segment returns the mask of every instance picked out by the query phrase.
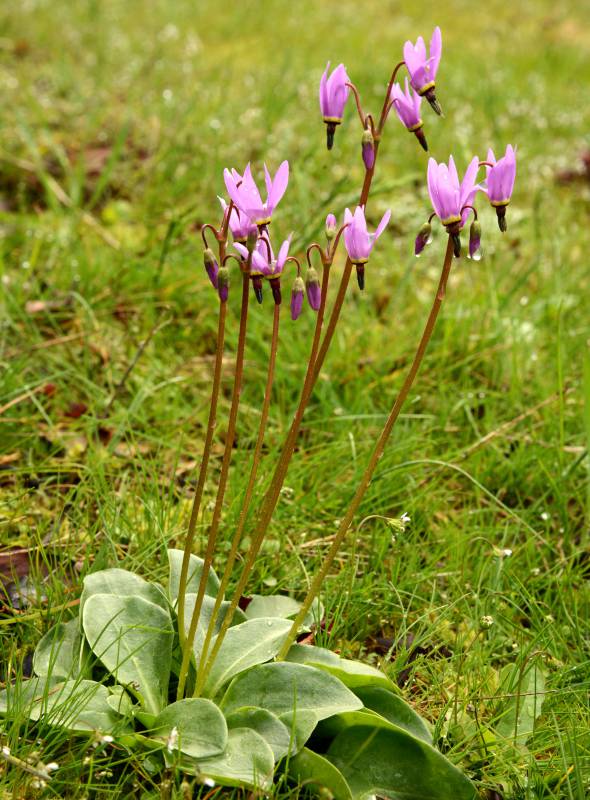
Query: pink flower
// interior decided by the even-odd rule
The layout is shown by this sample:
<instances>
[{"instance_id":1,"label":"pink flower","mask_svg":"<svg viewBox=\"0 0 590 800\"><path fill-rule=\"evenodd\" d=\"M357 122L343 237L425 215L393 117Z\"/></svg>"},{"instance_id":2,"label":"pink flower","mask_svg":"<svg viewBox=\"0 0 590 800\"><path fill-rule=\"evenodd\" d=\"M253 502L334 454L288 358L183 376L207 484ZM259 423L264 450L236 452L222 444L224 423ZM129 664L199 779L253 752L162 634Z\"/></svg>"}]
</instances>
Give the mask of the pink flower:
<instances>
[{"instance_id":1,"label":"pink flower","mask_svg":"<svg viewBox=\"0 0 590 800\"><path fill-rule=\"evenodd\" d=\"M511 200L516 174L516 152L511 145L507 145L505 155L497 161L493 152L490 148L487 159L493 166L486 166L487 180L483 189L487 194L491 205L496 208L499 226L503 233L506 229L506 207Z\"/></svg>"},{"instance_id":2,"label":"pink flower","mask_svg":"<svg viewBox=\"0 0 590 800\"><path fill-rule=\"evenodd\" d=\"M491 205L504 205L508 204L511 198L514 186L516 173L516 153L513 147L509 144L506 149L505 155L497 161L493 151L489 148L487 160L495 166L492 167L486 166L487 178L487 184L486 189Z\"/></svg>"},{"instance_id":3,"label":"pink flower","mask_svg":"<svg viewBox=\"0 0 590 800\"><path fill-rule=\"evenodd\" d=\"M345 245L349 258L356 268L358 285L361 291L364 287L364 266L368 261L375 243L389 222L391 211L389 210L384 214L377 228L373 234L368 234L364 208L358 205L353 215L347 207L345 211L344 222L347 226L344 230L344 237Z\"/></svg>"},{"instance_id":4,"label":"pink flower","mask_svg":"<svg viewBox=\"0 0 590 800\"><path fill-rule=\"evenodd\" d=\"M427 175L429 195L435 212L444 226L458 225L460 229L468 218L470 209L464 207L472 205L473 200L480 186L475 183L477 176L479 161L477 155L472 159L460 184L453 157L451 155L448 166L443 163L438 164L432 157L429 161Z\"/></svg>"},{"instance_id":5,"label":"pink flower","mask_svg":"<svg viewBox=\"0 0 590 800\"><path fill-rule=\"evenodd\" d=\"M423 148L427 150L426 140L422 130L423 124L420 114L420 110L422 99L420 95L410 88L407 77L405 80L405 92L401 88L397 83L393 85L390 96L391 102L395 108L398 117L409 132L414 132Z\"/></svg>"},{"instance_id":6,"label":"pink flower","mask_svg":"<svg viewBox=\"0 0 590 800\"><path fill-rule=\"evenodd\" d=\"M224 169L224 180L229 195L238 209L249 218L251 222L258 226L266 225L271 222L272 214L284 194L287 187L289 176L289 165L287 161L283 161L272 179L265 164L264 167L267 198L263 203L260 193L251 173L250 163L248 164L242 176L235 170Z\"/></svg>"},{"instance_id":7,"label":"pink flower","mask_svg":"<svg viewBox=\"0 0 590 800\"><path fill-rule=\"evenodd\" d=\"M427 59L425 43L422 37L418 37L415 46L408 40L404 46L403 53L406 66L410 75L411 85L420 96L425 96L435 111L440 114L441 110L434 93L436 76L442 52L442 38L440 29L437 25L433 33L430 44L430 54Z\"/></svg>"},{"instance_id":8,"label":"pink flower","mask_svg":"<svg viewBox=\"0 0 590 800\"><path fill-rule=\"evenodd\" d=\"M282 243L277 257L275 258L270 241L269 237L265 235L260 237L257 242L256 246L252 253L250 276L262 276L270 279L279 277L284 267L288 255L292 234ZM246 261L249 256L248 249L242 243L234 243L235 248Z\"/></svg>"},{"instance_id":9,"label":"pink flower","mask_svg":"<svg viewBox=\"0 0 590 800\"><path fill-rule=\"evenodd\" d=\"M368 233L364 209L362 206L358 206L353 215L347 207L344 216L344 222L347 226L344 230L344 239L347 252L353 264L362 264L367 262L374 245L377 240L387 225L391 215L391 210L386 211L381 220L376 230L372 235Z\"/></svg>"},{"instance_id":10,"label":"pink flower","mask_svg":"<svg viewBox=\"0 0 590 800\"><path fill-rule=\"evenodd\" d=\"M349 87L345 85L350 82L345 68L343 64L338 65L328 78L330 63L329 61L320 81L319 96L320 108L324 121L338 124L342 122L343 113L349 94Z\"/></svg>"},{"instance_id":11,"label":"pink flower","mask_svg":"<svg viewBox=\"0 0 590 800\"><path fill-rule=\"evenodd\" d=\"M256 227L245 213L241 211L234 205L232 211L229 222L229 227L231 231L234 241L241 242L246 242L249 234L257 231ZM219 197L218 198L225 214L228 207L226 202L223 198Z\"/></svg>"},{"instance_id":12,"label":"pink flower","mask_svg":"<svg viewBox=\"0 0 590 800\"><path fill-rule=\"evenodd\" d=\"M343 63L333 70L332 74L328 77L330 63L329 61L320 81L319 96L320 109L327 128L327 149L332 150L336 125L341 124L345 105L349 95L349 88L346 84L350 82Z\"/></svg>"}]
</instances>

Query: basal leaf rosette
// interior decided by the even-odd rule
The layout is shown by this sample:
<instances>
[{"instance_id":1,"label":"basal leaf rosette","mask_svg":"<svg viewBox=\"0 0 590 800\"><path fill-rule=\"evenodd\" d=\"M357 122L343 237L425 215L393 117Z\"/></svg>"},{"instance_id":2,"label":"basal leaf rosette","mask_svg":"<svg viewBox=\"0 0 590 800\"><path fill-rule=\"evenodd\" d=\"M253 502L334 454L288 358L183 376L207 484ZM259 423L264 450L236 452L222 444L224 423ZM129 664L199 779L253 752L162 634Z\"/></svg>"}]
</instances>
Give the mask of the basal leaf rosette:
<instances>
[{"instance_id":1,"label":"basal leaf rosette","mask_svg":"<svg viewBox=\"0 0 590 800\"><path fill-rule=\"evenodd\" d=\"M150 764L186 773L225 786L268 791L278 776L318 793L327 791L337 800L354 800L376 795L407 800L411 797L474 799L473 784L433 746L428 724L403 700L391 679L375 667L341 657L327 649L303 644L292 645L284 662L276 659L301 605L289 596L253 597L244 613L237 614L221 643L200 697L175 698L181 654L176 608L183 552L170 550L168 590L124 569L106 569L85 578L78 619L60 620L39 642L33 660L35 676L0 691L0 711L9 723L20 724L24 720L65 730L74 735L107 736L141 760L149 756ZM205 632L211 620L220 583L213 570L208 575L198 634L193 647L192 686ZM191 555L185 601L189 617L203 571L203 560ZM305 622L308 627L320 621L323 610L316 605ZM215 626L216 634L227 611L227 601L222 597Z\"/></svg>"}]
</instances>

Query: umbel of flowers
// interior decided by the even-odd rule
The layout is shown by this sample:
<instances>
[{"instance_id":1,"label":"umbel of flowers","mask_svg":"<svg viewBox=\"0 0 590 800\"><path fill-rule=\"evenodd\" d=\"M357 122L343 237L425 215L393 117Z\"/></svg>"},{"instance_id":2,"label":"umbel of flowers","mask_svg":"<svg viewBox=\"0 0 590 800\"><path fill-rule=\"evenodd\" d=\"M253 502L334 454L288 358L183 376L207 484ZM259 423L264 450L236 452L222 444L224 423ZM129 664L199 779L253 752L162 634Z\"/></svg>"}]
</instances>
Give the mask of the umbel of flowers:
<instances>
[{"instance_id":1,"label":"umbel of flowers","mask_svg":"<svg viewBox=\"0 0 590 800\"><path fill-rule=\"evenodd\" d=\"M283 161L272 175L264 165L264 180L250 168L225 170L221 221L202 226L205 270L218 298L217 344L206 433L183 550L170 549L167 589L119 568L91 573L84 581L79 618L61 622L40 641L33 662L35 677L7 687L0 697L0 710L19 724L23 717L82 734L89 731L102 742L137 753L154 770L171 769L179 782L188 774L193 782L269 790L275 779L306 786L316 793L342 800L370 797L474 800L477 792L468 778L434 747L429 726L397 693L391 675L307 643L323 616L319 598L324 581L351 526L420 367L443 302L452 265L462 255L462 232L469 219L469 256L479 258L481 231L475 202L483 193L496 212L500 231L504 231L516 173L515 150L509 145L499 161L490 149L484 162L473 156L461 179L452 154L446 164L430 157L424 174L433 211L414 240L416 256L432 241L432 222L436 217L448 235L441 270L415 354L372 451L351 502L344 511L323 562L302 598L245 595L294 452L305 412L338 325L354 268L361 291L370 272L368 265L376 247L388 253L384 235L392 213L388 209L374 229L367 208L380 148L392 108L404 128L415 135L423 150L428 148L421 111L423 97L437 114L442 113L435 87L442 51L441 31L436 27L427 53L423 38L404 44L403 59L392 70L379 115L365 113L359 92L342 64L331 71L329 62L320 80L319 102L330 151L352 96L361 127L362 188L355 209L331 210L325 221L325 243L311 242L302 254L292 254L292 234L283 240L274 235L275 218L289 183L289 162ZM213 570L238 425L251 292L260 304L270 293L273 309L267 373L258 429L237 524L223 550L220 576ZM280 453L262 493L258 476L271 403L280 328L284 279L290 282L290 320L299 320L306 301L316 318L298 404ZM210 517L202 505L216 429L231 286L237 273L241 287L238 333L232 391L222 458L216 477L216 494ZM198 522L208 532L200 556L194 554ZM341 242L344 248L334 293L330 284ZM395 81L402 67L408 72L403 88ZM237 557L246 534L249 542L244 559Z\"/></svg>"}]
</instances>

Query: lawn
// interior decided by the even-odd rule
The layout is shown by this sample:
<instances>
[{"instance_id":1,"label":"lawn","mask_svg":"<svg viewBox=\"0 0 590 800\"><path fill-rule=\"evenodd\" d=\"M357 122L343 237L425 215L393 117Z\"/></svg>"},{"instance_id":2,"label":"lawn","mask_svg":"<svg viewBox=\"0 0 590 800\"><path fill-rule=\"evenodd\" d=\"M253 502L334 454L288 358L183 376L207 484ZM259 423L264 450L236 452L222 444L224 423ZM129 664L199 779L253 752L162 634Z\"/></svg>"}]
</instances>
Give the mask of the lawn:
<instances>
[{"instance_id":1,"label":"lawn","mask_svg":"<svg viewBox=\"0 0 590 800\"><path fill-rule=\"evenodd\" d=\"M430 152L439 161L453 153L462 171L473 155L518 145L518 177L505 236L499 233L493 212L480 201L484 259L457 261L440 318L423 367L338 561L322 591L327 623L315 642L380 666L399 684L403 696L432 723L439 745L490 800L586 797L590 787L590 595L590 324L588 319L590 174L582 158L590 159L590 10L578 1L521 0L477 4L453 0L436 13L431 3L260 0L227 5L183 0L23 0L0 7L0 255L2 311L0 345L0 535L2 684L30 671L30 655L42 632L73 613L86 572L118 564L160 581L166 576L166 547L182 546L207 423L218 305L202 267L201 224L218 221L223 168L291 162L291 182L272 227L276 237L293 233L293 253L322 235L325 215L355 204L363 178L359 128L351 103L330 153L317 106L317 86L326 61L344 62L369 111L378 112L386 82L406 40L442 27L443 56L436 88L445 118L423 109ZM428 157L393 117L384 136L368 212L372 226L389 207L393 217L369 264L364 294L351 284L338 330L308 409L293 461L249 590L303 595L342 517L411 359L436 286L444 245L442 231L418 261L413 254L414 236L430 212L425 176ZM34 729L2 731L0 741L20 757L60 763L47 797L160 797L160 790L143 764L112 748L97 748L54 732L37 742ZM226 543L237 521L260 416L272 322L270 293L251 310L238 432L222 526ZM296 406L313 333L314 316L308 308L295 324L284 318L262 473L266 482ZM233 281L221 408L199 537L203 547L215 493L230 400L240 292ZM513 701L517 718L533 691L527 746L496 733L497 716ZM7 765L0 774L1 797L30 797L30 775ZM505 682L509 667L522 676L533 666L545 686L541 693Z\"/></svg>"}]
</instances>

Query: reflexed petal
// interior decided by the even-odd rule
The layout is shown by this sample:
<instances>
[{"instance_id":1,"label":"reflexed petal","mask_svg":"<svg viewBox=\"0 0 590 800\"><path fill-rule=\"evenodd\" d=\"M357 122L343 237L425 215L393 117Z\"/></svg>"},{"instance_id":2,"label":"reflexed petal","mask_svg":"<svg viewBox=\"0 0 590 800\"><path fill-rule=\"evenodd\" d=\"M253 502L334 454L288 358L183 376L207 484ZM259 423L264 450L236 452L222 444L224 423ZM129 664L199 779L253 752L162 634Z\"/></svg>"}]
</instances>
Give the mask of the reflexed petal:
<instances>
[{"instance_id":1,"label":"reflexed petal","mask_svg":"<svg viewBox=\"0 0 590 800\"><path fill-rule=\"evenodd\" d=\"M440 27L437 26L434 31L430 43L430 67L432 79L435 78L441 58L442 48L442 37Z\"/></svg>"},{"instance_id":2,"label":"reflexed petal","mask_svg":"<svg viewBox=\"0 0 590 800\"><path fill-rule=\"evenodd\" d=\"M478 157L474 156L467 169L461 183L460 202L461 206L465 205L466 199L474 187L477 176L479 161Z\"/></svg>"},{"instance_id":3,"label":"reflexed petal","mask_svg":"<svg viewBox=\"0 0 590 800\"><path fill-rule=\"evenodd\" d=\"M287 160L282 162L277 171L272 182L272 187L269 193L268 202L269 209L272 211L281 200L287 188L289 177L289 164Z\"/></svg>"},{"instance_id":4,"label":"reflexed petal","mask_svg":"<svg viewBox=\"0 0 590 800\"><path fill-rule=\"evenodd\" d=\"M374 241L376 241L389 223L391 216L391 210L387 210L383 216L374 234Z\"/></svg>"}]
</instances>

